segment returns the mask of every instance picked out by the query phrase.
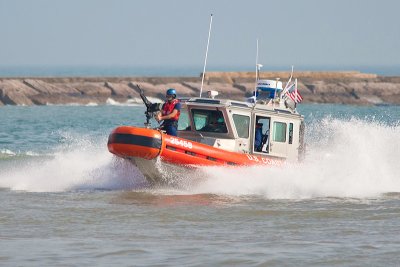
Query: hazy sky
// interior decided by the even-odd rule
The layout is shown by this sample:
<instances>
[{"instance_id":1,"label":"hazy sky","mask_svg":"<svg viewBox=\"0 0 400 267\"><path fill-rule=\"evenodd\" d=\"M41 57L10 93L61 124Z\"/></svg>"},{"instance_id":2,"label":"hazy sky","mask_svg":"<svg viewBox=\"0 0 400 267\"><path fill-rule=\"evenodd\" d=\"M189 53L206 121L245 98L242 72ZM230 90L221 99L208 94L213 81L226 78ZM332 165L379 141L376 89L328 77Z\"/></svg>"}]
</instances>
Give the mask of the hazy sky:
<instances>
[{"instance_id":1,"label":"hazy sky","mask_svg":"<svg viewBox=\"0 0 400 267\"><path fill-rule=\"evenodd\" d=\"M167 67L202 66L206 47L210 15L214 14L211 40L208 60L209 66L255 66L256 40L259 37L260 51L260 62L268 66L357 66L362 65L375 66L400 65L400 0L289 0L283 1L253 0L202 0L198 1L184 0L12 0L0 0L0 65L13 66L30 65L115 66L162 66Z\"/></svg>"}]
</instances>

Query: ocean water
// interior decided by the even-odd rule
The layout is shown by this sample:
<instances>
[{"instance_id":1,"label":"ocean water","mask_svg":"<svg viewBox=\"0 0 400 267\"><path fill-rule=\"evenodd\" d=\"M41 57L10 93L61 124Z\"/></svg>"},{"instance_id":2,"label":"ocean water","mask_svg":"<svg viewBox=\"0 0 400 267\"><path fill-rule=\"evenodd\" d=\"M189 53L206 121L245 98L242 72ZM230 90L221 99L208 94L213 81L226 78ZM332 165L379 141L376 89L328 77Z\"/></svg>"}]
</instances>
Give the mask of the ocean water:
<instances>
[{"instance_id":1,"label":"ocean water","mask_svg":"<svg viewBox=\"0 0 400 267\"><path fill-rule=\"evenodd\" d=\"M142 125L144 121L144 109L141 105L68 106L0 106L0 265L9 266L259 266L400 266L400 238L398 234L400 227L400 106L361 107L316 104L299 106L299 110L305 116L307 152L304 162L280 167L204 168L199 171L200 182L183 188L151 188L136 168L108 153L106 145L109 132L118 125Z\"/></svg>"}]
</instances>

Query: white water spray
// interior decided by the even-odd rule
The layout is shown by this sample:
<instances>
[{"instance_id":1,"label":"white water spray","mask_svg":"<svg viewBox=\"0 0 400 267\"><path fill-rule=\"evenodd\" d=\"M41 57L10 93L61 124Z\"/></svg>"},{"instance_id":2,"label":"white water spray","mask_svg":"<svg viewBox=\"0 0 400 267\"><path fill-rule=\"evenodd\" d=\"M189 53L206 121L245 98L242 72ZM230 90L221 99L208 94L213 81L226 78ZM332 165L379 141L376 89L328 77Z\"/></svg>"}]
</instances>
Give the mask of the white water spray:
<instances>
[{"instance_id":1,"label":"white water spray","mask_svg":"<svg viewBox=\"0 0 400 267\"><path fill-rule=\"evenodd\" d=\"M115 158L107 151L105 139L99 140L91 140L87 137L81 137L67 134L63 137L68 140L68 145L64 145L58 148L53 156L39 157L25 161L17 161L10 167L5 170L0 170L0 187L26 191L41 192L53 192L77 190L88 190L103 189L107 190L139 188L145 184L144 178L138 170L131 164L121 159Z\"/></svg>"},{"instance_id":2,"label":"white water spray","mask_svg":"<svg viewBox=\"0 0 400 267\"><path fill-rule=\"evenodd\" d=\"M240 196L245 195L258 195L270 199L299 199L319 197L352 197L357 198L378 197L384 193L395 192L400 192L400 178L398 164L400 157L400 126L385 126L376 122L368 122L355 119L344 121L333 119L326 119L316 124L311 125L308 130L311 134L308 143L306 160L298 164L287 164L282 167L272 167L256 166L245 168L228 169L222 168L207 168L203 169L207 176L207 180L193 189L191 193L208 193Z\"/></svg>"},{"instance_id":3,"label":"white water spray","mask_svg":"<svg viewBox=\"0 0 400 267\"><path fill-rule=\"evenodd\" d=\"M185 185L179 194L214 194L232 196L257 196L269 199L303 199L319 197L340 197L361 198L378 197L385 193L400 192L400 178L398 164L400 157L400 126L388 126L378 122L355 119L343 120L327 118L307 126L307 154L304 162L296 164L288 164L282 167L274 167L256 166L244 168L232 168L220 167L202 168L199 172L200 181L189 186ZM143 177L134 166L124 160L113 157L107 150L105 138L81 137L66 135L69 145L62 145L52 157L42 157L34 156L29 160L11 162L6 169L0 169L0 187L15 190L46 192L105 189L110 190L140 190L147 185ZM164 194L169 190L161 192L154 189L154 193ZM172 190L173 194L177 194L177 190Z\"/></svg>"}]
</instances>

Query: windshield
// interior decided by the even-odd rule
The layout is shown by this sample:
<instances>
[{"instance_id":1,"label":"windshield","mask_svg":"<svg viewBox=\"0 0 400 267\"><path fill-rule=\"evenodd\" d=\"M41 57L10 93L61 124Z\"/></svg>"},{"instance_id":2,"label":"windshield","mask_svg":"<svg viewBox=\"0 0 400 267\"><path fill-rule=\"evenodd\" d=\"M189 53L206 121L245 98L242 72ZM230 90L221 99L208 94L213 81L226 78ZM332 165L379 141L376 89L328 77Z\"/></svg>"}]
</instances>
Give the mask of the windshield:
<instances>
[{"instance_id":1,"label":"windshield","mask_svg":"<svg viewBox=\"0 0 400 267\"><path fill-rule=\"evenodd\" d=\"M180 116L178 122L178 130L183 131L190 131L191 129L189 118L188 110L186 108L182 108L180 112Z\"/></svg>"},{"instance_id":2,"label":"windshield","mask_svg":"<svg viewBox=\"0 0 400 267\"><path fill-rule=\"evenodd\" d=\"M224 133L228 133L227 128L226 126L224 117L222 112L218 110L206 110L192 109L192 114L195 127L196 131L207 132Z\"/></svg>"}]
</instances>

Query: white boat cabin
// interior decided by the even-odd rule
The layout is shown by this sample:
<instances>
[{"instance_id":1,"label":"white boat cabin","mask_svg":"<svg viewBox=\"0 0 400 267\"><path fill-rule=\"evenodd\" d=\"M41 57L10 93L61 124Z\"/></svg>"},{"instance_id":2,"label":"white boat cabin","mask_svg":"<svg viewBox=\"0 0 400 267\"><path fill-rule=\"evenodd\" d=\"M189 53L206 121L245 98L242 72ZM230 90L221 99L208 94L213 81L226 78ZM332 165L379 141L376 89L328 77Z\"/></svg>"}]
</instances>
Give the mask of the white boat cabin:
<instances>
[{"instance_id":1,"label":"white boat cabin","mask_svg":"<svg viewBox=\"0 0 400 267\"><path fill-rule=\"evenodd\" d=\"M289 107L285 101L277 99L260 100L253 103L230 100L207 98L189 98L191 99L181 100L182 106L181 113L178 125L178 136L184 138L226 150L235 152L287 159L291 161L296 161L302 158L304 143L304 118L293 107Z\"/></svg>"}]
</instances>

